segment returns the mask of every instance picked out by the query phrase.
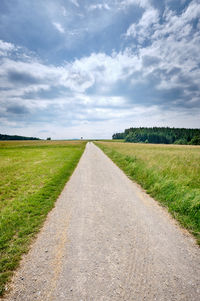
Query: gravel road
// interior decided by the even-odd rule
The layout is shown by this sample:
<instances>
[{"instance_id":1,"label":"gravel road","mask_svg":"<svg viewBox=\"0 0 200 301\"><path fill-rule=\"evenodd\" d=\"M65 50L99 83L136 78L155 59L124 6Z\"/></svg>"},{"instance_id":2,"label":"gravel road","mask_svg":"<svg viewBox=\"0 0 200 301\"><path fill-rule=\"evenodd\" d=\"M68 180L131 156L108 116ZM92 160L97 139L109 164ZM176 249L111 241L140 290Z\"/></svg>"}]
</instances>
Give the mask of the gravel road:
<instances>
[{"instance_id":1,"label":"gravel road","mask_svg":"<svg viewBox=\"0 0 200 301\"><path fill-rule=\"evenodd\" d=\"M189 301L200 300L200 252L193 239L187 232L179 228L174 220L155 201L145 194L139 186L130 181L116 165L108 158L93 143L88 143L85 151L74 173L61 194L54 208L49 215L41 231L28 254L24 256L19 269L14 277L10 292L4 300L30 301L34 300L47 301L99 301L120 300L127 301L156 300L160 301L185 300Z\"/></svg>"}]
</instances>

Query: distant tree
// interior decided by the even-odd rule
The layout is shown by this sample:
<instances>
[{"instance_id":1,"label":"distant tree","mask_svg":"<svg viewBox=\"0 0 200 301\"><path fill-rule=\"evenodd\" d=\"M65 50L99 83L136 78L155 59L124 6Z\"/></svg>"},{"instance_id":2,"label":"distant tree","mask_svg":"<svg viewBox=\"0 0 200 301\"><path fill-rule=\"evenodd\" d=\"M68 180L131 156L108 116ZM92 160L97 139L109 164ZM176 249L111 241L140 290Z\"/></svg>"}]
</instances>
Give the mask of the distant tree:
<instances>
[{"instance_id":1,"label":"distant tree","mask_svg":"<svg viewBox=\"0 0 200 301\"><path fill-rule=\"evenodd\" d=\"M140 135L136 133L133 132L129 132L125 139L126 139L126 142L133 142L138 143L136 142L141 142Z\"/></svg>"},{"instance_id":2,"label":"distant tree","mask_svg":"<svg viewBox=\"0 0 200 301\"><path fill-rule=\"evenodd\" d=\"M33 137L27 137L23 136L13 135L0 134L0 140L40 140L39 138Z\"/></svg>"},{"instance_id":3,"label":"distant tree","mask_svg":"<svg viewBox=\"0 0 200 301\"><path fill-rule=\"evenodd\" d=\"M184 138L183 138L176 140L174 143L174 144L187 145L188 143L186 139Z\"/></svg>"},{"instance_id":4,"label":"distant tree","mask_svg":"<svg viewBox=\"0 0 200 301\"><path fill-rule=\"evenodd\" d=\"M48 137L47 140L51 140L51 137Z\"/></svg>"},{"instance_id":5,"label":"distant tree","mask_svg":"<svg viewBox=\"0 0 200 301\"><path fill-rule=\"evenodd\" d=\"M139 128L131 128L127 129L122 133L117 133L113 134L112 138L115 139L125 139L126 142L136 142L136 143L140 142L144 143L173 144L173 143L178 144L193 144L200 145L200 129L191 129L179 128L159 127L155 127L149 128L141 127Z\"/></svg>"},{"instance_id":6,"label":"distant tree","mask_svg":"<svg viewBox=\"0 0 200 301\"><path fill-rule=\"evenodd\" d=\"M200 145L200 135L198 136L196 136L192 138L189 144L198 145Z\"/></svg>"},{"instance_id":7,"label":"distant tree","mask_svg":"<svg viewBox=\"0 0 200 301\"><path fill-rule=\"evenodd\" d=\"M123 133L115 133L117 134L113 134L112 139L124 139L125 134Z\"/></svg>"}]
</instances>

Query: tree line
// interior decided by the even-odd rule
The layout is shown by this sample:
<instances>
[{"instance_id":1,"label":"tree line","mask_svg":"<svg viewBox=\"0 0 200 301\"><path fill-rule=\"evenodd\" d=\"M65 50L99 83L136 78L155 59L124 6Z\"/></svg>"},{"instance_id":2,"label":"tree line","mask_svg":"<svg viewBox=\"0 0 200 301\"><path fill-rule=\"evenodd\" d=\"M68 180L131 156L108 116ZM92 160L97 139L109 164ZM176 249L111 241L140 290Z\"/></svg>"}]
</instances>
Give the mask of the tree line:
<instances>
[{"instance_id":1,"label":"tree line","mask_svg":"<svg viewBox=\"0 0 200 301\"><path fill-rule=\"evenodd\" d=\"M144 143L169 144L185 144L200 145L200 129L173 128L167 127L155 127L149 128L145 127L141 127L139 128L131 128L127 129L122 133L117 133L113 134L112 139L123 139L127 142Z\"/></svg>"},{"instance_id":2,"label":"tree line","mask_svg":"<svg viewBox=\"0 0 200 301\"><path fill-rule=\"evenodd\" d=\"M0 134L0 140L40 140L39 138L33 137L27 137L23 136L13 135Z\"/></svg>"}]
</instances>

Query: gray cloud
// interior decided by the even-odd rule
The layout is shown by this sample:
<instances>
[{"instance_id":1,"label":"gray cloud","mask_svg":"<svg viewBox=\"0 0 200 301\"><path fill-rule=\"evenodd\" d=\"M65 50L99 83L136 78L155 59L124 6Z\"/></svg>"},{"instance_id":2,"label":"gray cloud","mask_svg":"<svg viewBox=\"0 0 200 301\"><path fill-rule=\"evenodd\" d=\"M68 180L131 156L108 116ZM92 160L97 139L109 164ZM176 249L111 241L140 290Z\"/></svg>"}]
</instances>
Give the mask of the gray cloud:
<instances>
[{"instance_id":1,"label":"gray cloud","mask_svg":"<svg viewBox=\"0 0 200 301\"><path fill-rule=\"evenodd\" d=\"M39 83L39 80L27 72L13 71L9 71L7 77L8 75L8 80L15 84L27 85L35 84Z\"/></svg>"},{"instance_id":2,"label":"gray cloud","mask_svg":"<svg viewBox=\"0 0 200 301\"><path fill-rule=\"evenodd\" d=\"M143 66L146 67L148 67L154 65L159 65L157 64L161 61L158 57L154 56L150 56L146 55L142 57Z\"/></svg>"},{"instance_id":3,"label":"gray cloud","mask_svg":"<svg viewBox=\"0 0 200 301\"><path fill-rule=\"evenodd\" d=\"M29 109L28 111L27 107L21 105L13 104L15 105L10 105L6 108L6 112L18 115L26 114L29 113Z\"/></svg>"}]
</instances>

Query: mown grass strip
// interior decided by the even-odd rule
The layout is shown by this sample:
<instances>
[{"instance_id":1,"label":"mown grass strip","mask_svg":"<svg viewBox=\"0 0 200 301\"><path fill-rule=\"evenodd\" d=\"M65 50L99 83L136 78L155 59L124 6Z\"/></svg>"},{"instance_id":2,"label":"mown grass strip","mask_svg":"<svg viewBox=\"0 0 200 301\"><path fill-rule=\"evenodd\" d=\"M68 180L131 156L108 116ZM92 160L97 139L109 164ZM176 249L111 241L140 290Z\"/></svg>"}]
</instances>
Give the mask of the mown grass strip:
<instances>
[{"instance_id":1,"label":"mown grass strip","mask_svg":"<svg viewBox=\"0 0 200 301\"><path fill-rule=\"evenodd\" d=\"M1 201L2 203L0 214L0 295L2 295L5 289L5 285L18 265L22 254L28 251L30 243L35 235L39 230L48 213L53 207L56 200L76 166L84 150L85 143L69 144L55 148L50 145L45 149L41 146L26 149L21 147L13 151L8 149L0 150L1 159L0 166L4 173L7 172L6 177L11 183L8 187L8 191L4 189L5 183L3 180L1 182L1 189L3 197ZM27 189L24 192L24 184ZM4 175L1 174L1 180ZM21 180L16 180L21 177Z\"/></svg>"},{"instance_id":2,"label":"mown grass strip","mask_svg":"<svg viewBox=\"0 0 200 301\"><path fill-rule=\"evenodd\" d=\"M200 148L190 147L185 148L181 146L165 146L118 143L96 143L130 178L138 183L153 197L163 205L168 208L169 212L186 228L196 237L198 244L200 244L200 187L199 183L200 161Z\"/></svg>"}]
</instances>

